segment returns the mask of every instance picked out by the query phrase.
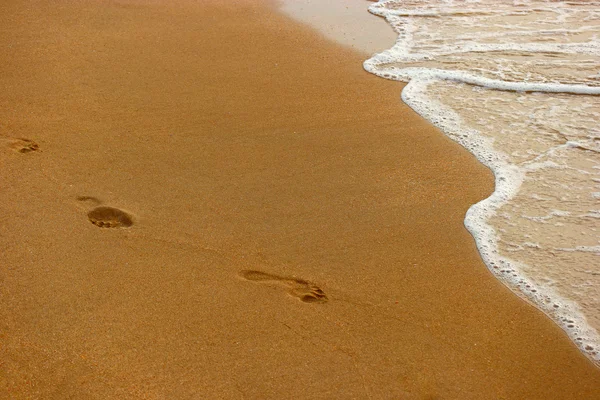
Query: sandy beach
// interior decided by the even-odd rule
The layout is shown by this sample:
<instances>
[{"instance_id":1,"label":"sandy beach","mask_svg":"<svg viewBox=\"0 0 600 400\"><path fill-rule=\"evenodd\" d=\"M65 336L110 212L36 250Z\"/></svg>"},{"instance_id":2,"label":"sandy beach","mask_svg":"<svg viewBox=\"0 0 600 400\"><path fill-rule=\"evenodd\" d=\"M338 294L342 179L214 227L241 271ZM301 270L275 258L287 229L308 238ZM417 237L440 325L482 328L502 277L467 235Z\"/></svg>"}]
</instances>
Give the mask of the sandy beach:
<instances>
[{"instance_id":1,"label":"sandy beach","mask_svg":"<svg viewBox=\"0 0 600 400\"><path fill-rule=\"evenodd\" d=\"M364 54L336 43L277 11L276 3L250 1L66 0L60 2L7 0L0 5L0 223L0 399L594 399L600 391L600 372L571 342L554 322L511 292L487 270L463 221L466 210L493 191L493 175L462 147L451 141L399 100L402 84L381 79L363 71Z\"/></svg>"}]
</instances>

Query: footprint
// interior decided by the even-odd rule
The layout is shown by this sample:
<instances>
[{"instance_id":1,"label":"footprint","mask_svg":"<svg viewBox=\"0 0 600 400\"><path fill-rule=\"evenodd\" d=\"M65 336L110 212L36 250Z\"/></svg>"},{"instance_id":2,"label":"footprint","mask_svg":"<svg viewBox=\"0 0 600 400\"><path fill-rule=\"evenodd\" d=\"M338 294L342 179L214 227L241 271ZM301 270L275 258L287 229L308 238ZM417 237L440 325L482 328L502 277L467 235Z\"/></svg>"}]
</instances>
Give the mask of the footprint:
<instances>
[{"instance_id":1,"label":"footprint","mask_svg":"<svg viewBox=\"0 0 600 400\"><path fill-rule=\"evenodd\" d=\"M239 273L241 277L249 281L262 282L270 282L282 284L288 287L288 293L302 301L308 303L323 303L328 301L326 294L317 286L305 280L295 278L279 276L255 270L244 270Z\"/></svg>"},{"instance_id":2,"label":"footprint","mask_svg":"<svg viewBox=\"0 0 600 400\"><path fill-rule=\"evenodd\" d=\"M92 202L96 207L89 211L87 215L89 220L95 225L101 228L127 228L133 225L133 217L124 211L117 208L106 206L100 206L101 202L97 198L88 196L81 196L76 199L83 202Z\"/></svg>"},{"instance_id":3,"label":"footprint","mask_svg":"<svg viewBox=\"0 0 600 400\"><path fill-rule=\"evenodd\" d=\"M39 150L39 145L35 142L31 140L23 138L16 138L10 140L10 147L20 153L25 153L34 152Z\"/></svg>"},{"instance_id":4,"label":"footprint","mask_svg":"<svg viewBox=\"0 0 600 400\"><path fill-rule=\"evenodd\" d=\"M125 228L133 225L132 217L122 210L116 208L104 206L93 208L88 214L88 219L95 225L102 228Z\"/></svg>"}]
</instances>

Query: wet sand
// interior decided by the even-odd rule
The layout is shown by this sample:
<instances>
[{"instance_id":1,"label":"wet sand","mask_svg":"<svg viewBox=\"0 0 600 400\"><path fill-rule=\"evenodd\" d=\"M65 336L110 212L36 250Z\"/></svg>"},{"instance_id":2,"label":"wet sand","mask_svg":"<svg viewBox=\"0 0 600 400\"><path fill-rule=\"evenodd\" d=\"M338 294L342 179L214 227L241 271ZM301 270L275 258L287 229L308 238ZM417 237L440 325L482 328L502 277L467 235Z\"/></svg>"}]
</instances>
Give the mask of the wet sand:
<instances>
[{"instance_id":1,"label":"wet sand","mask_svg":"<svg viewBox=\"0 0 600 400\"><path fill-rule=\"evenodd\" d=\"M273 7L248 1L228 3L137 1L9 1L0 4L0 141L1 216L0 317L0 398L87 399L303 398L458 399L592 399L600 389L600 373L547 317L515 296L488 272L462 222L467 208L493 191L493 176L470 155L399 102L400 85L370 75L362 69L363 55L328 41L315 32L277 13Z\"/></svg>"}]
</instances>

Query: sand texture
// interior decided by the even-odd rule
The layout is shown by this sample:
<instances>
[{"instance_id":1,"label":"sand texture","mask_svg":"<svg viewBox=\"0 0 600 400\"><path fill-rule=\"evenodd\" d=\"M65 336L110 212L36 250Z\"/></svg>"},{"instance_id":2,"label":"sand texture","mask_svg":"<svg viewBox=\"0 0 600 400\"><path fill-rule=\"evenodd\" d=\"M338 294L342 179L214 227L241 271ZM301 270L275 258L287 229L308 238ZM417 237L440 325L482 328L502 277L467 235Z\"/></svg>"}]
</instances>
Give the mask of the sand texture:
<instances>
[{"instance_id":1,"label":"sand texture","mask_svg":"<svg viewBox=\"0 0 600 400\"><path fill-rule=\"evenodd\" d=\"M0 249L0 399L593 399L600 389L600 373L548 318L510 292L487 271L463 222L466 209L492 192L493 176L471 156L399 102L400 84L375 77L362 70L363 55L331 43L317 33L278 14L272 5L257 2L151 1L134 0L40 1L5 0L0 3Z\"/></svg>"}]
</instances>

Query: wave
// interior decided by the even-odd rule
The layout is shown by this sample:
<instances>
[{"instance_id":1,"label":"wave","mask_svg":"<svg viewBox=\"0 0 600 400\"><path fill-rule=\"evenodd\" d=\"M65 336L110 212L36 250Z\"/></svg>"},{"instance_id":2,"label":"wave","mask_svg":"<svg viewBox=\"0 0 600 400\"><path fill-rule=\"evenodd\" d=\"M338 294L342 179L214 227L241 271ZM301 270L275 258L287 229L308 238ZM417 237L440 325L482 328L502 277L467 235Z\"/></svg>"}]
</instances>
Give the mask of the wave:
<instances>
[{"instance_id":1,"label":"wave","mask_svg":"<svg viewBox=\"0 0 600 400\"><path fill-rule=\"evenodd\" d=\"M534 304L559 324L586 355L600 366L600 209L600 128L596 125L600 118L600 3L587 1L520 1L499 4L490 0L440 1L413 1L381 0L369 8L370 12L385 18L399 35L396 44L390 49L376 55L363 63L366 70L384 78L409 82L402 92L403 101L471 152L495 174L494 194L469 208L464 224L475 239L484 262L497 277L516 293Z\"/></svg>"}]
</instances>

